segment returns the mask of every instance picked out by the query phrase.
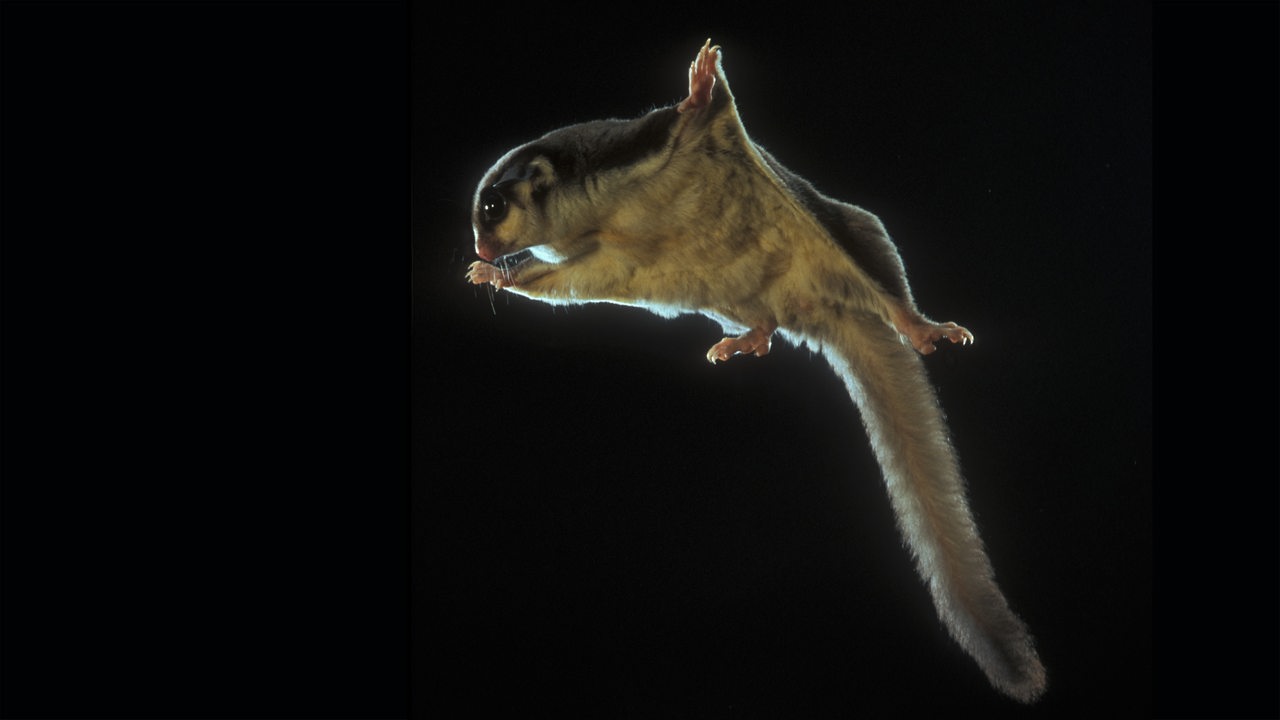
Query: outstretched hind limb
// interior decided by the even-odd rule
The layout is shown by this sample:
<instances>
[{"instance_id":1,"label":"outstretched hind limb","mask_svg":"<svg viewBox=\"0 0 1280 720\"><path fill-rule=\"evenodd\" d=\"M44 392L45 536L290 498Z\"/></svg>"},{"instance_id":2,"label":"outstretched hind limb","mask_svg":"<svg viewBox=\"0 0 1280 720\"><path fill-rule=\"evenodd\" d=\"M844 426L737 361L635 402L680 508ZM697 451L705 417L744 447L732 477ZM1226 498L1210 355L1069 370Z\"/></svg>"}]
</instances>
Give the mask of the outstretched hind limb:
<instances>
[{"instance_id":1,"label":"outstretched hind limb","mask_svg":"<svg viewBox=\"0 0 1280 720\"><path fill-rule=\"evenodd\" d=\"M972 344L975 338L970 331L954 322L935 323L914 310L897 307L891 310L892 321L897 331L907 338L913 347L922 355L927 355L936 351L935 342L945 339L960 345Z\"/></svg>"},{"instance_id":2,"label":"outstretched hind limb","mask_svg":"<svg viewBox=\"0 0 1280 720\"><path fill-rule=\"evenodd\" d=\"M719 46L711 46L708 38L689 68L689 95L677 107L677 111L682 113L703 108L709 105L712 91L715 81L715 64L719 57Z\"/></svg>"}]
</instances>

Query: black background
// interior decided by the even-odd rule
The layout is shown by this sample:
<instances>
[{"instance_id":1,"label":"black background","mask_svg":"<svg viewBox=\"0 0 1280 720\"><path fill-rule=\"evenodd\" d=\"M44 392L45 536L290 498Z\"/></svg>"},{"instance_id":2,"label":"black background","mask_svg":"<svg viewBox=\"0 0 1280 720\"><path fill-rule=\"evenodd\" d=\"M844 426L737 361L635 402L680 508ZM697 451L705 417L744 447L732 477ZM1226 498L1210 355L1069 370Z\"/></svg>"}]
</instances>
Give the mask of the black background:
<instances>
[{"instance_id":1,"label":"black background","mask_svg":"<svg viewBox=\"0 0 1280 720\"><path fill-rule=\"evenodd\" d=\"M907 8L882 3L831 10L468 6L443 15L397 3L5 4L2 714L7 717L421 717L548 712L567 717L819 717L981 713L986 715L1271 716L1276 715L1275 6L990 3ZM615 305L557 309L468 286L470 196L482 172L507 148L567 123L638 113L682 98L688 61L706 36L724 47L725 67L751 137L826 193L876 211L899 243L921 309L972 328L978 343L928 357L1000 585L1036 637L1051 683L1041 703L1026 709L998 695L943 630L901 544L856 412L822 359L779 342L771 356L712 367L701 358L720 330L700 317L665 320ZM1152 425L1161 427L1158 473Z\"/></svg>"},{"instance_id":2,"label":"black background","mask_svg":"<svg viewBox=\"0 0 1280 720\"><path fill-rule=\"evenodd\" d=\"M596 22L563 12L477 14L445 32L415 14L413 49L415 301L416 416L415 467L443 467L443 478L415 486L415 548L428 548L418 589L435 601L441 622L423 625L415 644L451 661L420 686L424 702L510 709L544 705L601 717L939 715L961 708L987 717L1026 712L991 689L977 667L946 635L899 539L857 412L822 357L779 343L769 357L709 366L703 352L722 335L717 325L698 317L668 320L609 305L553 308L460 281L473 253L467 210L474 184L503 151L561 125L604 117L629 117L684 97L687 65L705 37L722 46L724 69L752 138L826 193L873 210L897 240L920 308L937 319L960 321L977 335L972 348L946 348L925 361L947 414L998 580L1037 638L1051 688L1034 714L1079 716L1105 701L1116 715L1144 715L1152 710L1152 29L1149 9L1139 4L963 3L925 7L877 3L819 10L659 13ZM504 687L474 697L457 689L488 673ZM441 388L464 388L453 402L441 401Z\"/></svg>"}]
</instances>

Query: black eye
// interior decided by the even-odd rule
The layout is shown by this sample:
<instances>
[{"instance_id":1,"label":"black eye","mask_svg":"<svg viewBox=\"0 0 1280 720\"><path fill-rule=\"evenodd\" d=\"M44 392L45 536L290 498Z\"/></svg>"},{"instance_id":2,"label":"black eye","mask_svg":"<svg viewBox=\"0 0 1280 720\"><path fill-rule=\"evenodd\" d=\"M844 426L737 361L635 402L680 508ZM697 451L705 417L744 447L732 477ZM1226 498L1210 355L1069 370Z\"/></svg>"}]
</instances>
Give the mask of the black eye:
<instances>
[{"instance_id":1,"label":"black eye","mask_svg":"<svg viewBox=\"0 0 1280 720\"><path fill-rule=\"evenodd\" d=\"M501 192L493 187L487 187L480 193L479 204L481 214L486 223L492 224L500 221L507 215L508 205L506 200Z\"/></svg>"}]
</instances>

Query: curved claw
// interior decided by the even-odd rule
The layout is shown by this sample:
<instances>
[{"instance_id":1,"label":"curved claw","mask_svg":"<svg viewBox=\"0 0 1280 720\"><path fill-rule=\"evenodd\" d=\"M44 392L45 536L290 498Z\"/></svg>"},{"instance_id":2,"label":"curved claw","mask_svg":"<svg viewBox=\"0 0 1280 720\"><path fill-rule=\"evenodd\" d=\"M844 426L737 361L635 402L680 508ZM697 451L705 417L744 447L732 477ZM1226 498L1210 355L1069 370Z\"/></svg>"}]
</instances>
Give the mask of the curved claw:
<instances>
[{"instance_id":1,"label":"curved claw","mask_svg":"<svg viewBox=\"0 0 1280 720\"><path fill-rule=\"evenodd\" d=\"M947 322L943 323L926 323L918 326L907 336L915 349L923 355L928 355L936 351L935 342L945 339L960 345L968 345L975 342L974 336L970 331L954 322Z\"/></svg>"}]
</instances>

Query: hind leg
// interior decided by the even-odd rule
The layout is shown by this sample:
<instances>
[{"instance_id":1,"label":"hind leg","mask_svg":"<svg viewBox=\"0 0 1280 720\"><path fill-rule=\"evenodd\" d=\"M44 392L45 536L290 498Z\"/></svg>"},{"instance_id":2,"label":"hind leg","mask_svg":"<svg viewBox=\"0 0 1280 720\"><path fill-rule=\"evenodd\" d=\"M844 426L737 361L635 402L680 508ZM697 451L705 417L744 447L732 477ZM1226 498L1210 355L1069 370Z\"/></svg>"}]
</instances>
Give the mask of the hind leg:
<instances>
[{"instance_id":1,"label":"hind leg","mask_svg":"<svg viewBox=\"0 0 1280 720\"><path fill-rule=\"evenodd\" d=\"M945 339L957 344L966 345L974 342L974 336L969 330L953 322L935 323L916 311L896 306L891 313L893 322L898 332L907 337L913 347L924 356L936 351L935 342Z\"/></svg>"},{"instance_id":2,"label":"hind leg","mask_svg":"<svg viewBox=\"0 0 1280 720\"><path fill-rule=\"evenodd\" d=\"M709 38L689 67L689 95L677 106L677 111L681 113L706 107L710 103L712 90L715 82L715 63L719 56L719 46L711 47Z\"/></svg>"}]
</instances>

